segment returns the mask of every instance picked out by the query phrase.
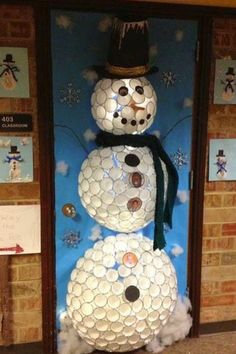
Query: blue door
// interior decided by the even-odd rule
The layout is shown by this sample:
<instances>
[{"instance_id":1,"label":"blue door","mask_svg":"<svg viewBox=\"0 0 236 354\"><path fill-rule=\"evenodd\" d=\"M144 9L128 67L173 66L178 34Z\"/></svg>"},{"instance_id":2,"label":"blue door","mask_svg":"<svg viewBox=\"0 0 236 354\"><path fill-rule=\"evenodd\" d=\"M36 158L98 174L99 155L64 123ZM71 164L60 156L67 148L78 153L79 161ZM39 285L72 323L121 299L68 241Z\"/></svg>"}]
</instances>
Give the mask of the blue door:
<instances>
[{"instance_id":1,"label":"blue door","mask_svg":"<svg viewBox=\"0 0 236 354\"><path fill-rule=\"evenodd\" d=\"M55 227L56 253L56 263L57 319L65 311L67 288L71 273L80 257L98 241L105 239L109 235L116 235L116 233L98 224L88 213L82 204L78 192L78 177L83 163L91 151L97 148L95 142L95 137L99 129L91 114L91 97L98 78L90 67L97 65L103 66L106 62L111 29L111 15L97 13L75 12L53 10L51 14L53 86L53 95L55 151L55 193L56 223ZM197 21L150 18L149 25L150 64L158 67L158 71L148 78L157 94L157 111L153 124L148 128L148 133L158 136L164 148L178 171L179 179L178 191L173 213L173 229L165 228L166 250L176 270L178 282L178 293L184 295L188 288L187 277L189 206L189 173L191 169L191 148L194 93L195 51L197 39ZM153 232L153 221L139 231L151 239Z\"/></svg>"}]
</instances>

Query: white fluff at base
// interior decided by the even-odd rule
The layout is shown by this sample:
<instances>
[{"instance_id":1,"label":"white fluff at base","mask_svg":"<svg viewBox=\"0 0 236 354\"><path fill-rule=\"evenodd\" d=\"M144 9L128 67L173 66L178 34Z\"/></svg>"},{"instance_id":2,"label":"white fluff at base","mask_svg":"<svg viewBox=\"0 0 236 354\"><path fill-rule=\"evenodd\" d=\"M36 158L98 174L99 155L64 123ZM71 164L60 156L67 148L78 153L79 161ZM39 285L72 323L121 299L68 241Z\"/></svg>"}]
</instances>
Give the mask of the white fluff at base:
<instances>
[{"instance_id":1,"label":"white fluff at base","mask_svg":"<svg viewBox=\"0 0 236 354\"><path fill-rule=\"evenodd\" d=\"M94 351L94 347L93 347L89 345L83 340L79 337L77 332L76 331L72 326L71 322L66 313L65 311L61 316L60 320L61 322L61 330L58 336L58 354L86 354L90 353Z\"/></svg>"},{"instance_id":2,"label":"white fluff at base","mask_svg":"<svg viewBox=\"0 0 236 354\"><path fill-rule=\"evenodd\" d=\"M164 351L165 347L170 345L177 341L182 340L187 336L192 326L192 318L189 312L191 309L191 304L189 298L185 296L179 296L174 310L165 326L161 329L157 336L149 343L146 346L146 351L158 353Z\"/></svg>"}]
</instances>

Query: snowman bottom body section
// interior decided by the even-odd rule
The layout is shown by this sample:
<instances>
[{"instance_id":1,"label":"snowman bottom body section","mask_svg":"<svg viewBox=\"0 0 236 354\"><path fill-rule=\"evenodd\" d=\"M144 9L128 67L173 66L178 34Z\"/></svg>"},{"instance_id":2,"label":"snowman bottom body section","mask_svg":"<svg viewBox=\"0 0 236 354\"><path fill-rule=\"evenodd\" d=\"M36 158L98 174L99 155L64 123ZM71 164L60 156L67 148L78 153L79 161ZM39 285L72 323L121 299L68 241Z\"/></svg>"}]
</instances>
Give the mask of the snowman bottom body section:
<instances>
[{"instance_id":1,"label":"snowman bottom body section","mask_svg":"<svg viewBox=\"0 0 236 354\"><path fill-rule=\"evenodd\" d=\"M90 345L99 350L123 352L139 348L150 342L166 323L175 307L177 299L177 283L175 270L169 258L164 250L152 250L152 241L144 236L139 236L134 233L106 237L104 241L98 241L93 248L87 250L82 258L78 260L75 268L71 274L71 278L68 284L67 303L67 312L75 329L81 338Z\"/></svg>"},{"instance_id":2,"label":"snowman bottom body section","mask_svg":"<svg viewBox=\"0 0 236 354\"><path fill-rule=\"evenodd\" d=\"M154 215L156 202L156 175L154 167L152 153L148 147L144 147L140 148L122 145L118 146L95 149L89 155L87 159L83 162L79 176L79 194L83 205L86 209L90 216L94 218L98 223L112 230L123 232L132 232L144 227L154 219ZM168 181L168 176L165 164L160 160L164 176L164 196L166 192Z\"/></svg>"}]
</instances>

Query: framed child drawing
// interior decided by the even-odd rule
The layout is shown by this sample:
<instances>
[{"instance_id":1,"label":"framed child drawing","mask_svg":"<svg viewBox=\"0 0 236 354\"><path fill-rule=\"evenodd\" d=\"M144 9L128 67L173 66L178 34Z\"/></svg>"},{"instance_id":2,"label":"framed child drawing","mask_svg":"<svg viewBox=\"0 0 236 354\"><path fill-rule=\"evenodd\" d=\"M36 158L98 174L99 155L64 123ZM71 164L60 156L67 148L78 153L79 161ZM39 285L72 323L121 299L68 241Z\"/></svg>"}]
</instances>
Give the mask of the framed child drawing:
<instances>
[{"instance_id":1,"label":"framed child drawing","mask_svg":"<svg viewBox=\"0 0 236 354\"><path fill-rule=\"evenodd\" d=\"M211 139L209 147L209 181L235 180L236 180L236 158L235 154L236 146L236 139Z\"/></svg>"},{"instance_id":2,"label":"framed child drawing","mask_svg":"<svg viewBox=\"0 0 236 354\"><path fill-rule=\"evenodd\" d=\"M29 98L29 77L28 56L28 52L27 48L1 47L0 48L0 97Z\"/></svg>"},{"instance_id":3,"label":"framed child drawing","mask_svg":"<svg viewBox=\"0 0 236 354\"><path fill-rule=\"evenodd\" d=\"M236 68L236 60L232 60L218 59L217 61L216 59L215 69L215 73L214 96L214 104L236 104L236 84L235 80Z\"/></svg>"}]
</instances>

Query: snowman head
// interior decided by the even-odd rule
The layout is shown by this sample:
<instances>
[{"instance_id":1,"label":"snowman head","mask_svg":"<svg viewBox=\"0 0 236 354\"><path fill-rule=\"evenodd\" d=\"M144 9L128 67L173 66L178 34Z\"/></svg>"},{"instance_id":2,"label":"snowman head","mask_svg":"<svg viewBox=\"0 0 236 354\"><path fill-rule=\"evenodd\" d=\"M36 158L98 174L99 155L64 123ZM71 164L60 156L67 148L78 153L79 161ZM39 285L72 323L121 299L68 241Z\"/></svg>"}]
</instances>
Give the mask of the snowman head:
<instances>
[{"instance_id":1,"label":"snowman head","mask_svg":"<svg viewBox=\"0 0 236 354\"><path fill-rule=\"evenodd\" d=\"M99 81L95 87L91 100L92 108L92 114L100 129L117 135L126 134L136 134L141 133L150 127L153 122L156 113L157 103L157 98L154 90L150 82L144 77L138 77L132 78L113 79L105 78Z\"/></svg>"}]
</instances>

